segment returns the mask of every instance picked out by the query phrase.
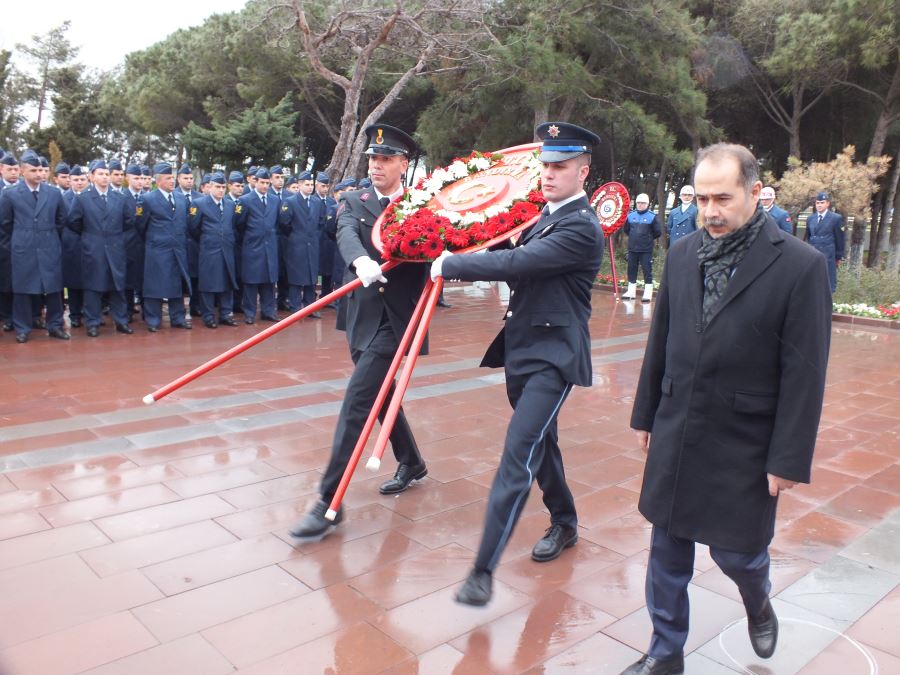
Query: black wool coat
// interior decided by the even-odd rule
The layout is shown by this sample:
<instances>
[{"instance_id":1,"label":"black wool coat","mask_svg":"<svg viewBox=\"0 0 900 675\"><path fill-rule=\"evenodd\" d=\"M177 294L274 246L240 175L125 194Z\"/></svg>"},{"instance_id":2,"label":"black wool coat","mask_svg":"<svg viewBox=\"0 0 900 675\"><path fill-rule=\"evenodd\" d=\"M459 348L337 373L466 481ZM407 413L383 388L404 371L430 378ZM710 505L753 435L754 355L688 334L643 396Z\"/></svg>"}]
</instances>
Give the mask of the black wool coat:
<instances>
[{"instance_id":1,"label":"black wool coat","mask_svg":"<svg viewBox=\"0 0 900 675\"><path fill-rule=\"evenodd\" d=\"M808 482L823 398L831 328L831 297L824 256L810 246L782 232L768 215L761 231L734 272L719 306L704 329L701 324L702 280L696 253L702 238L700 230L680 240L670 248L657 300L634 404L631 427L652 432L638 509L649 521L673 535L732 551L752 552L764 549L773 537L777 498L769 497L766 473L800 482Z\"/></svg>"}]
</instances>

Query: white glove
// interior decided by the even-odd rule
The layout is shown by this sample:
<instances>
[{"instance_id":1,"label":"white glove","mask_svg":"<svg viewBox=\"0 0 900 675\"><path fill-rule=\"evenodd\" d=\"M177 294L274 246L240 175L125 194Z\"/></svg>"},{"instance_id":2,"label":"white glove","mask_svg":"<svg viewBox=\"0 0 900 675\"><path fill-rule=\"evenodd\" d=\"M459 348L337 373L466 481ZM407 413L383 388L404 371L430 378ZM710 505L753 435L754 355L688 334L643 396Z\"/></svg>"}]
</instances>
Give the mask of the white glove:
<instances>
[{"instance_id":1,"label":"white glove","mask_svg":"<svg viewBox=\"0 0 900 675\"><path fill-rule=\"evenodd\" d=\"M445 249L432 263L430 273L432 281L435 281L437 277L443 276L442 269L443 261L448 257L452 256L452 253Z\"/></svg>"},{"instance_id":2,"label":"white glove","mask_svg":"<svg viewBox=\"0 0 900 675\"><path fill-rule=\"evenodd\" d=\"M376 281L387 283L387 279L383 274L380 265L374 260L366 256L360 256L352 262L358 277L361 280L363 287L368 287Z\"/></svg>"}]
</instances>

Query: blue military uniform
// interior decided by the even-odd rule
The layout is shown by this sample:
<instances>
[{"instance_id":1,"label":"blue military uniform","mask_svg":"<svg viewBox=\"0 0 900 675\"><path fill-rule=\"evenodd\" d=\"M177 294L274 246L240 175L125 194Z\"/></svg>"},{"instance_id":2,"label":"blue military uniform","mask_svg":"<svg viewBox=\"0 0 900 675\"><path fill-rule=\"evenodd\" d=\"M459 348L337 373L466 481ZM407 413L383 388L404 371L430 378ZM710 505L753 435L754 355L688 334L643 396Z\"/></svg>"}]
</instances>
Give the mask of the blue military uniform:
<instances>
[{"instance_id":1,"label":"blue military uniform","mask_svg":"<svg viewBox=\"0 0 900 675\"><path fill-rule=\"evenodd\" d=\"M191 316L200 316L199 293L197 286L198 270L198 259L199 253L197 240L187 236L186 247L189 276L191 280L191 292L189 304ZM189 212L194 200L198 199L204 195L195 189L185 190L180 186L175 189L183 196L186 201ZM178 176L187 175L192 175L192 169L188 163L183 163L178 172Z\"/></svg>"},{"instance_id":2,"label":"blue military uniform","mask_svg":"<svg viewBox=\"0 0 900 675\"><path fill-rule=\"evenodd\" d=\"M110 310L119 332L131 333L128 327L129 314L125 294L127 270L126 232L135 227L135 209L132 200L119 193L111 185L103 195L95 188L87 190L75 197L69 211L68 228L80 236L84 292L84 313L89 335L97 335L95 330L101 323L102 295L109 292ZM101 162L94 169L105 168L105 164Z\"/></svg>"},{"instance_id":3,"label":"blue military uniform","mask_svg":"<svg viewBox=\"0 0 900 675\"><path fill-rule=\"evenodd\" d=\"M235 208L235 223L241 243L241 277L243 285L242 305L246 323L251 324L255 321L258 294L260 300L261 318L271 321L278 321L274 296L274 286L278 278L278 256L277 227L280 205L278 198L261 194L255 190L240 197ZM257 179L269 179L268 169L262 168L256 171Z\"/></svg>"},{"instance_id":4,"label":"blue military uniform","mask_svg":"<svg viewBox=\"0 0 900 675\"><path fill-rule=\"evenodd\" d=\"M320 235L325 216L325 203L314 195L308 197L299 192L282 201L279 219L279 228L283 236L282 242L286 279L289 289L288 300L293 310L298 310L316 300L315 290L320 264ZM299 175L297 180L308 180L308 173Z\"/></svg>"},{"instance_id":5,"label":"blue military uniform","mask_svg":"<svg viewBox=\"0 0 900 675\"><path fill-rule=\"evenodd\" d=\"M789 213L785 210L774 204L766 211L773 218L780 229L789 234L793 234L792 220Z\"/></svg>"},{"instance_id":6,"label":"blue military uniform","mask_svg":"<svg viewBox=\"0 0 900 675\"><path fill-rule=\"evenodd\" d=\"M138 225L144 234L145 248L143 288L145 319L152 333L159 329L162 319L162 301L167 298L170 322L173 327L189 327L190 323L186 320L183 298L184 289L191 290L186 249L187 227L187 203L177 189L169 193L157 188L144 196L141 216L137 218ZM154 174L170 174L174 171L169 163L159 163L154 168Z\"/></svg>"},{"instance_id":7,"label":"blue military uniform","mask_svg":"<svg viewBox=\"0 0 900 675\"><path fill-rule=\"evenodd\" d=\"M144 262L144 252L145 244L139 227L133 227L125 230L126 266L126 285L125 296L130 316L133 312L134 300L137 295L142 295L142 282ZM129 183L122 193L136 217L143 216L143 195L140 178L142 173L140 165L132 164L126 167L126 176Z\"/></svg>"},{"instance_id":8,"label":"blue military uniform","mask_svg":"<svg viewBox=\"0 0 900 675\"><path fill-rule=\"evenodd\" d=\"M334 261L337 247L332 239L325 232L329 222L336 220L337 212L337 201L331 196L319 197L317 190L313 196L322 202L324 218L320 224L320 231L319 240L320 244L319 257L319 267L318 271L321 276L321 296L331 293L334 287L333 275ZM327 185L331 182L327 173L319 172L316 177L316 184Z\"/></svg>"},{"instance_id":9,"label":"blue military uniform","mask_svg":"<svg viewBox=\"0 0 900 675\"><path fill-rule=\"evenodd\" d=\"M4 190L0 205L0 240L9 241L10 253L11 288L13 293L13 323L19 342L25 342L32 329L32 296L46 295L47 308L47 329L52 336L67 340L69 336L63 330L62 288L62 247L60 237L67 215L62 196L59 191L45 184L40 184L33 190L24 179L15 185ZM40 167L40 160L35 152L28 150L21 156L21 163Z\"/></svg>"},{"instance_id":10,"label":"blue military uniform","mask_svg":"<svg viewBox=\"0 0 900 675\"><path fill-rule=\"evenodd\" d=\"M696 205L692 202L686 210L681 205L677 206L670 211L667 221L667 229L669 237L669 246L673 244L679 239L697 230L696 224L697 214L698 213Z\"/></svg>"},{"instance_id":11,"label":"blue military uniform","mask_svg":"<svg viewBox=\"0 0 900 675\"><path fill-rule=\"evenodd\" d=\"M9 233L0 230L0 321L3 325L4 333L13 330L12 315L13 298L11 281L12 277L11 264L11 253ZM0 200L2 200L6 187L5 182L0 178ZM0 149L0 163L4 163L8 154ZM15 159L10 160L15 164Z\"/></svg>"},{"instance_id":12,"label":"blue military uniform","mask_svg":"<svg viewBox=\"0 0 900 675\"><path fill-rule=\"evenodd\" d=\"M558 443L557 417L573 385L590 386L592 379L591 353L588 323L591 313L591 290L603 256L603 233L582 189L568 199L548 206L538 221L511 249L490 251L483 255L454 255L441 260L440 275L463 280L502 280L510 284L511 294L503 328L488 349L480 365L504 368L508 398L513 410L499 466L488 499L485 526L472 573L456 599L465 604L481 605L490 598L490 576L511 536L536 478L542 491L544 503L550 513L551 528L531 553L534 560L546 562L577 541L577 517L574 500L565 478L562 456ZM535 134L544 141L539 159L543 163L564 162L590 152L600 139L590 131L562 122L539 124ZM545 552L545 539L551 545Z\"/></svg>"},{"instance_id":13,"label":"blue military uniform","mask_svg":"<svg viewBox=\"0 0 900 675\"><path fill-rule=\"evenodd\" d=\"M77 327L81 325L83 319L84 287L82 271L81 248L81 238L78 233L67 228L61 232L62 254L62 267L63 283L66 290L69 317L72 327ZM78 194L71 188L62 194L67 213L71 210L75 199ZM78 165L74 165L70 170L70 176L79 176L84 175L84 169ZM84 190L90 190L90 186Z\"/></svg>"},{"instance_id":14,"label":"blue military uniform","mask_svg":"<svg viewBox=\"0 0 900 675\"><path fill-rule=\"evenodd\" d=\"M241 262L242 250L240 238L236 233L234 248L235 269L236 281L237 286L234 292L232 306L233 312L242 313L242 307L241 306L243 291L241 272ZM244 177L241 172L234 170L228 176L229 188L232 183L244 183ZM232 197L230 189L226 191L224 199L233 205L237 205L237 198Z\"/></svg>"},{"instance_id":15,"label":"blue military uniform","mask_svg":"<svg viewBox=\"0 0 900 675\"><path fill-rule=\"evenodd\" d=\"M198 284L203 322L209 327L216 327L215 304L219 304L219 321L229 324L233 322L232 314L233 292L237 288L234 247L235 241L234 219L235 203L224 198L218 203L211 194L196 200L190 211L189 228L191 236L199 242ZM224 185L225 179L222 173L211 174L210 182Z\"/></svg>"},{"instance_id":16,"label":"blue military uniform","mask_svg":"<svg viewBox=\"0 0 900 675\"><path fill-rule=\"evenodd\" d=\"M805 239L815 248L825 256L826 260L830 285L832 294L836 291L837 279L837 262L843 259L845 248L845 237L843 217L833 211L827 210L823 213L813 212L807 219ZM827 193L823 192L817 195L817 201L830 201Z\"/></svg>"}]
</instances>

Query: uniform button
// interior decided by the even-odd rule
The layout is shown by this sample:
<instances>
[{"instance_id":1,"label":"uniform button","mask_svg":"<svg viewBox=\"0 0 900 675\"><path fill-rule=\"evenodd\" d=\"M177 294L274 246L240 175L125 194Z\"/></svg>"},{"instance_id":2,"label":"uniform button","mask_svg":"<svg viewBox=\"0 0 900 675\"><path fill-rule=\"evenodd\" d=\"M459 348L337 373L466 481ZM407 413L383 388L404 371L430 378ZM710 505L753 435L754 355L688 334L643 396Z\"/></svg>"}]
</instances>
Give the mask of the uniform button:
<instances>
[{"instance_id":1,"label":"uniform button","mask_svg":"<svg viewBox=\"0 0 900 675\"><path fill-rule=\"evenodd\" d=\"M382 286L378 288L379 293L383 293L385 292L385 288Z\"/></svg>"},{"instance_id":2,"label":"uniform button","mask_svg":"<svg viewBox=\"0 0 900 675\"><path fill-rule=\"evenodd\" d=\"M511 311L507 311L506 315L507 317L511 317L513 314L513 312Z\"/></svg>"}]
</instances>

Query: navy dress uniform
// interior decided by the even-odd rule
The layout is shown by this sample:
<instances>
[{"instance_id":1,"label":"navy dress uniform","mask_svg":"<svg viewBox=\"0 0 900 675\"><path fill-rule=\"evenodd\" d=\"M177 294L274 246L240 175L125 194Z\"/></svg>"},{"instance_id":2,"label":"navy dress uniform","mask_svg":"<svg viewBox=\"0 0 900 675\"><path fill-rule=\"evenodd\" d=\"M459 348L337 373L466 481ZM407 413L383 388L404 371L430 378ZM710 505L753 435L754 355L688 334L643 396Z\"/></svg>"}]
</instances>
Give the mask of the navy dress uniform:
<instances>
[{"instance_id":1,"label":"navy dress uniform","mask_svg":"<svg viewBox=\"0 0 900 675\"><path fill-rule=\"evenodd\" d=\"M294 537L309 538L325 536L342 518L341 510L333 523L325 519L326 509L334 495L349 459L389 369L425 284L428 270L425 265L408 264L395 267L385 275L389 283L374 281L366 287L357 288L347 295L338 314L337 329L346 331L354 368L348 383L335 431L329 461L324 471L319 490L321 499L290 531ZM381 255L372 242L372 227L393 195L380 195L374 188L346 195L345 206L338 218L338 246L351 271L360 275L353 262L366 258L370 267L376 266ZM381 494L394 494L405 490L413 480L422 479L428 472L402 407L389 438L398 466L395 476L380 487ZM407 158L417 150L414 140L401 130L387 125L377 124L366 128L369 143L365 154ZM427 337L420 354L428 354ZM387 404L379 412L379 419L383 420ZM402 185L395 195L402 195Z\"/></svg>"},{"instance_id":2,"label":"navy dress uniform","mask_svg":"<svg viewBox=\"0 0 900 675\"><path fill-rule=\"evenodd\" d=\"M538 222L525 232L514 247L478 255L450 255L434 262L431 275L464 280L501 280L510 284L510 301L503 328L486 351L481 366L504 368L508 398L513 410L501 459L489 495L484 530L472 572L456 599L465 604L484 605L491 597L491 576L524 508L533 481L538 480L552 525L531 553L538 563L551 560L577 541L577 518L574 500L565 480L562 454L558 444L557 417L573 386L591 386L592 378L590 338L588 323L591 313L591 290L602 260L604 236L581 185L578 191L558 203L549 203ZM569 161L590 152L600 139L590 131L566 122L539 124L535 133L543 142L539 160L546 164Z\"/></svg>"},{"instance_id":3,"label":"navy dress uniform","mask_svg":"<svg viewBox=\"0 0 900 675\"><path fill-rule=\"evenodd\" d=\"M652 258L655 241L661 236L661 228L658 216L649 209L649 197L642 193L636 197L635 203L637 208L629 213L623 229L628 238L627 251L627 267L628 289L622 298L633 299L636 295L636 285L638 266L643 270L645 284L642 301L649 302L652 298L653 285Z\"/></svg>"},{"instance_id":4,"label":"navy dress uniform","mask_svg":"<svg viewBox=\"0 0 900 675\"><path fill-rule=\"evenodd\" d=\"M242 250L240 238L236 233L234 248L236 288L233 295L232 310L236 313L243 313L241 305L243 293L243 289L241 277L241 262ZM232 187L237 184L241 185L241 194L243 194L244 176L242 172L235 170L229 173L228 178L228 188L224 199L233 205L237 205L237 197L232 195Z\"/></svg>"},{"instance_id":5,"label":"navy dress uniform","mask_svg":"<svg viewBox=\"0 0 900 675\"><path fill-rule=\"evenodd\" d=\"M187 237L186 246L189 276L191 281L191 293L189 303L190 312L191 316L199 316L201 312L199 306L199 293L197 283L199 250L197 241L191 237ZM194 201L203 195L193 188L193 172L191 166L187 163L183 163L179 169L177 175L179 186L177 190L186 201L188 212L190 210ZM182 182L183 177L190 177L190 181Z\"/></svg>"},{"instance_id":6,"label":"navy dress uniform","mask_svg":"<svg viewBox=\"0 0 900 675\"><path fill-rule=\"evenodd\" d=\"M66 228L61 232L62 250L62 266L63 282L66 292L70 323L73 328L81 326L83 321L84 287L82 270L81 247L81 238L79 234L71 229ZM71 188L63 193L63 200L68 213L71 209L75 199L79 193ZM84 170L81 166L76 165L70 168L70 176L84 176Z\"/></svg>"},{"instance_id":7,"label":"navy dress uniform","mask_svg":"<svg viewBox=\"0 0 900 675\"><path fill-rule=\"evenodd\" d=\"M327 186L331 183L328 174L320 171L316 176L316 190L312 196L323 204L323 218L320 227L319 274L321 278L321 286L320 295L323 296L331 293L334 288L333 272L336 249L335 241L328 237L325 230L328 226L329 221L335 221L337 214L337 202L333 197L327 194ZM319 185L325 186L326 196L319 196Z\"/></svg>"},{"instance_id":8,"label":"navy dress uniform","mask_svg":"<svg viewBox=\"0 0 900 675\"><path fill-rule=\"evenodd\" d=\"M235 223L241 242L241 278L243 286L242 306L246 324L254 324L259 295L261 318L268 321L278 321L273 288L278 278L278 254L277 227L280 205L277 197L270 196L255 190L240 197L235 207ZM257 180L269 180L269 174L267 168L259 168L256 173Z\"/></svg>"},{"instance_id":9,"label":"navy dress uniform","mask_svg":"<svg viewBox=\"0 0 900 675\"><path fill-rule=\"evenodd\" d=\"M309 197L299 192L282 201L279 216L279 229L282 234L283 258L288 289L288 302L295 311L315 301L316 297L315 289L320 265L320 237L326 204L314 196ZM303 180L303 173L297 180Z\"/></svg>"},{"instance_id":10,"label":"navy dress uniform","mask_svg":"<svg viewBox=\"0 0 900 675\"><path fill-rule=\"evenodd\" d=\"M191 329L190 321L186 320L183 296L184 289L190 290L186 245L187 233L187 202L177 190L169 192L159 187L143 196L142 216L137 217L137 222L143 233L145 245L143 284L144 309L145 319L151 332L159 331L162 320L162 301L168 299L168 310L171 327ZM169 163L163 162L155 165L153 170L159 184L159 177L173 175L173 168Z\"/></svg>"},{"instance_id":11,"label":"navy dress uniform","mask_svg":"<svg viewBox=\"0 0 900 675\"><path fill-rule=\"evenodd\" d=\"M69 212L67 226L80 236L84 291L84 312L88 335L95 338L102 319L102 298L105 293L109 294L110 310L118 332L128 334L134 332L128 325L129 315L125 294L127 275L126 231L135 228L135 211L131 201L110 186L103 192L96 186L75 197ZM107 167L103 161L94 165L92 172Z\"/></svg>"},{"instance_id":12,"label":"navy dress uniform","mask_svg":"<svg viewBox=\"0 0 900 675\"><path fill-rule=\"evenodd\" d=\"M190 209L189 228L191 236L199 242L199 274L198 281L203 322L207 327L214 328L220 323L232 326L237 325L233 317L232 307L234 292L237 287L235 261L234 202L225 198L217 199L211 194L199 198ZM225 178L223 173L215 173L210 175L210 185L225 187ZM216 303L219 307L218 323L215 316Z\"/></svg>"},{"instance_id":13,"label":"navy dress uniform","mask_svg":"<svg viewBox=\"0 0 900 675\"><path fill-rule=\"evenodd\" d=\"M836 291L837 279L837 263L843 259L845 250L845 230L843 217L829 209L830 205L830 198L827 192L820 192L816 197L816 211L807 218L807 224L805 238L810 244L824 255L827 263L829 281L832 294ZM819 204L823 207L819 212Z\"/></svg>"},{"instance_id":14,"label":"navy dress uniform","mask_svg":"<svg viewBox=\"0 0 900 675\"><path fill-rule=\"evenodd\" d=\"M697 208L695 204L690 203L686 209L681 205L674 207L670 212L667 221L667 228L670 246L680 239L696 230Z\"/></svg>"},{"instance_id":15,"label":"navy dress uniform","mask_svg":"<svg viewBox=\"0 0 900 675\"><path fill-rule=\"evenodd\" d=\"M144 252L145 244L139 227L133 227L126 230L125 235L126 259L126 286L125 295L130 317L133 313L134 302L137 295L142 295L142 282L144 262ZM136 218L142 217L143 213L142 171L140 165L132 164L126 167L127 186L122 193L129 205Z\"/></svg>"},{"instance_id":16,"label":"navy dress uniform","mask_svg":"<svg viewBox=\"0 0 900 675\"><path fill-rule=\"evenodd\" d=\"M9 241L10 253L11 288L13 293L13 325L19 342L26 342L33 326L32 303L35 296L46 296L48 333L53 337L69 340L69 334L63 330L62 280L62 246L60 237L68 215L59 190L40 182L39 174L35 174L35 182L29 182L28 177L41 164L38 155L29 149L21 157L21 163L25 168L26 178L4 190L0 203L0 240Z\"/></svg>"}]
</instances>

